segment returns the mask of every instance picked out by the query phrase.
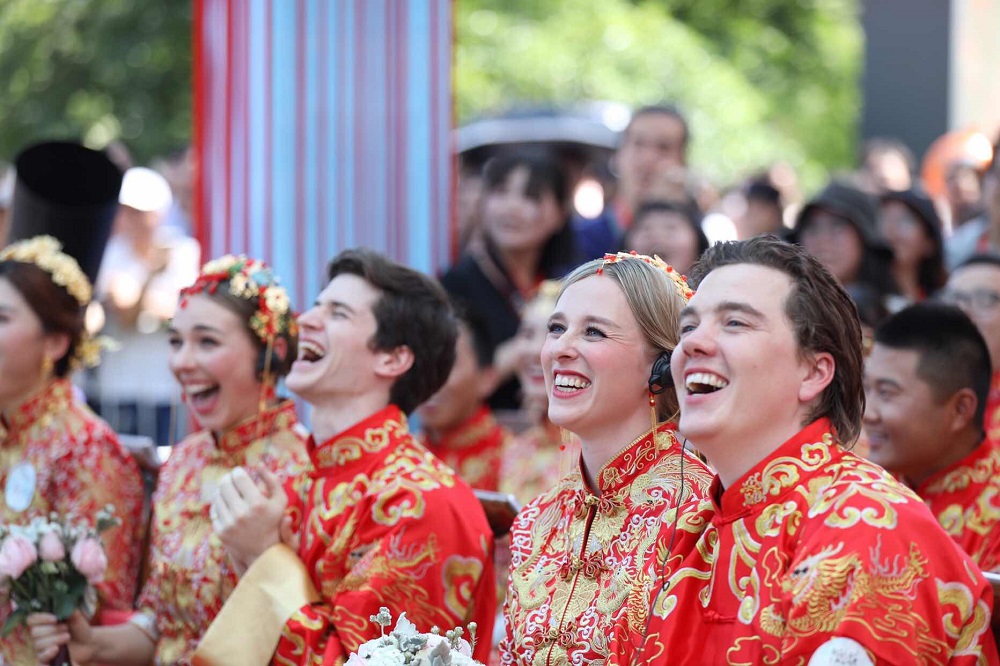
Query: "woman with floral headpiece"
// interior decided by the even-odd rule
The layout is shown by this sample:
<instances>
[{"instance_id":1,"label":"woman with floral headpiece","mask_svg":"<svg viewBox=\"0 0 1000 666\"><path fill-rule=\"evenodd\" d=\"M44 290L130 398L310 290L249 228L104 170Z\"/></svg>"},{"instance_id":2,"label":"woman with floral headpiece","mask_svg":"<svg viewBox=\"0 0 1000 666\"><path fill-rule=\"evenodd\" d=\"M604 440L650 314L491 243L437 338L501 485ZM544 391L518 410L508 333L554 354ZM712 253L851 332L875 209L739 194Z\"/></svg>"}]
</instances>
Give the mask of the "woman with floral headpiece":
<instances>
[{"instance_id":1,"label":"woman with floral headpiece","mask_svg":"<svg viewBox=\"0 0 1000 666\"><path fill-rule=\"evenodd\" d=\"M276 398L275 379L287 374L297 354L298 329L287 295L268 266L243 256L227 256L206 264L195 283L181 292L179 307L170 327L170 367L181 388L185 402L203 429L179 443L160 473L154 503L148 575L132 622L116 627L91 629L80 616L73 616L67 625L56 624L53 616L35 615L29 620L39 657L54 655L58 645L69 642L72 659L79 664L163 664L189 664L195 648L238 580L211 523L209 510L219 480L234 468L263 469L288 478L306 466L305 429L297 422L293 402Z\"/></svg>"},{"instance_id":2,"label":"woman with floral headpiece","mask_svg":"<svg viewBox=\"0 0 1000 666\"><path fill-rule=\"evenodd\" d=\"M609 652L608 638L617 622L642 623L655 582L670 562L659 537L661 524L678 532L665 549L671 552L695 542L690 536L701 529L683 519L694 514L712 479L703 463L683 448L675 430L678 403L669 378L669 355L678 341L678 319L691 293L682 277L657 258L622 253L584 264L566 277L549 318L541 357L550 421L580 438L578 467L520 511L511 532L511 569L505 610L506 636L500 647L502 664L603 663Z\"/></svg>"},{"instance_id":3,"label":"woman with floral headpiece","mask_svg":"<svg viewBox=\"0 0 1000 666\"><path fill-rule=\"evenodd\" d=\"M84 328L84 312L92 297L92 286L75 259L62 252L60 242L49 236L41 236L11 244L0 252L0 493L0 523L26 525L35 517L47 517L52 513L96 522L95 514L110 504L122 524L103 534L109 566L103 583L98 584L100 611L95 621L105 619L113 612L131 608L139 572L143 491L138 465L120 443L113 430L76 397L69 376L79 366L96 362L98 348ZM0 643L0 663L23 664L35 661L27 630L20 628ZM6 619L9 607L0 607L0 622Z\"/></svg>"}]
</instances>

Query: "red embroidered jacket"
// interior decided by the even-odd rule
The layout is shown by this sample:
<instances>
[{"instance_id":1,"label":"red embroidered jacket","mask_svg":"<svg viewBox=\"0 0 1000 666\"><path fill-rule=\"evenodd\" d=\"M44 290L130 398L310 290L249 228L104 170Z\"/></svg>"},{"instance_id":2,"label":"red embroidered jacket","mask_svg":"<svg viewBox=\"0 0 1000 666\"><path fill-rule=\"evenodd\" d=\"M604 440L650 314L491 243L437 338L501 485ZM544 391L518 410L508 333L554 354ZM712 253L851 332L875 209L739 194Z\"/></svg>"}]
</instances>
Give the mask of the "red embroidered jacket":
<instances>
[{"instance_id":1,"label":"red embroidered jacket","mask_svg":"<svg viewBox=\"0 0 1000 666\"><path fill-rule=\"evenodd\" d=\"M97 586L103 609L129 610L135 594L141 557L143 488L138 466L108 425L74 397L72 384L67 378L52 381L39 395L28 401L0 427L0 488L3 492L0 508L0 522L11 524L28 524L33 517L47 517L50 512L94 522L97 510L111 504L122 523L102 535L109 564L104 582ZM19 627L11 636L0 641L0 663L23 664L36 662L26 631ZM0 624L5 619L9 609L0 607Z\"/></svg>"},{"instance_id":2,"label":"red embroidered jacket","mask_svg":"<svg viewBox=\"0 0 1000 666\"><path fill-rule=\"evenodd\" d=\"M956 542L983 569L989 571L1000 571L1000 449L984 442L964 459L926 480L915 491L926 503L943 528Z\"/></svg>"},{"instance_id":3,"label":"red embroidered jacket","mask_svg":"<svg viewBox=\"0 0 1000 666\"><path fill-rule=\"evenodd\" d=\"M460 478L473 488L494 491L498 489L503 447L510 436L504 428L499 425L488 407L483 406L465 422L433 441L426 434L421 437L420 442L456 472Z\"/></svg>"},{"instance_id":4,"label":"red embroidered jacket","mask_svg":"<svg viewBox=\"0 0 1000 666\"><path fill-rule=\"evenodd\" d=\"M611 664L778 664L796 666L811 664L997 664L996 648L989 628L993 594L974 563L950 542L919 497L880 468L846 451L833 441L828 420L819 419L789 440L730 487L723 490L717 478L704 515L712 522L681 562L671 567L655 596L648 624L616 627Z\"/></svg>"},{"instance_id":5,"label":"red embroidered jacket","mask_svg":"<svg viewBox=\"0 0 1000 666\"><path fill-rule=\"evenodd\" d=\"M579 469L525 507L517 518L511 532L512 564L505 608L506 636L499 647L503 665L602 664L608 655L611 628L626 615L645 614L660 558L656 537L662 524L676 525L679 532L699 532L705 527L686 520L706 495L712 476L700 460L682 450L669 424L632 441L596 474L600 495L590 490Z\"/></svg>"},{"instance_id":6,"label":"red embroidered jacket","mask_svg":"<svg viewBox=\"0 0 1000 666\"><path fill-rule=\"evenodd\" d=\"M161 470L153 500L154 508L149 557L149 572L139 603L139 615L132 620L157 639L156 664L188 665L199 641L237 582L224 548L212 529L209 510L219 479L235 467L244 466L251 474L258 469L268 469L283 478L290 478L307 467L306 431L298 422L293 401L284 401L279 405L241 423L217 439L208 431L195 432L178 444Z\"/></svg>"},{"instance_id":7,"label":"red embroidered jacket","mask_svg":"<svg viewBox=\"0 0 1000 666\"><path fill-rule=\"evenodd\" d=\"M287 621L274 656L274 664L338 664L363 643L380 635L380 628L369 619L384 605L396 619L403 611L421 632L436 626L444 630L474 621L478 624L476 658L483 661L489 652L495 602L492 556L492 534L481 507L468 486L409 433L406 418L396 406L389 406L323 443L309 442L313 469L289 485L290 510L301 535L299 555L323 601L303 607Z\"/></svg>"}]
</instances>

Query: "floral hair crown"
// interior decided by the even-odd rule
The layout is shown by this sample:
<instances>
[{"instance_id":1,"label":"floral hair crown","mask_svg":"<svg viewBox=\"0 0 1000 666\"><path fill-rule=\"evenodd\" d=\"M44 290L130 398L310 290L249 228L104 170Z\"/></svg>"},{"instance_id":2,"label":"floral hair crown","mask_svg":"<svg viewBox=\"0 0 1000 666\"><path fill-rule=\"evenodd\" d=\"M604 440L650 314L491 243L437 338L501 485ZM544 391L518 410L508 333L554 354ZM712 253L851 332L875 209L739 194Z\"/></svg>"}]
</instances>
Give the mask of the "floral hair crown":
<instances>
[{"instance_id":1,"label":"floral hair crown","mask_svg":"<svg viewBox=\"0 0 1000 666\"><path fill-rule=\"evenodd\" d=\"M13 261L33 264L48 273L54 283L64 288L77 302L82 307L88 307L92 298L92 287L89 280L73 257L63 252L61 243L55 238L49 235L42 235L13 243L0 251L0 261ZM73 356L70 361L70 369L76 369L82 366L95 367L99 364L101 353L105 350L114 350L118 348L117 343L106 336L94 337L84 328L74 349Z\"/></svg>"},{"instance_id":2,"label":"floral hair crown","mask_svg":"<svg viewBox=\"0 0 1000 666\"><path fill-rule=\"evenodd\" d=\"M205 264L194 284L181 290L181 307L185 307L187 297L204 292L215 294L221 283L229 281L228 292L233 296L256 303L257 308L249 321L250 328L262 342L267 343L283 332L296 337L298 330L294 315L291 309L289 297L271 268L264 263L241 255L226 255Z\"/></svg>"},{"instance_id":3,"label":"floral hair crown","mask_svg":"<svg viewBox=\"0 0 1000 666\"><path fill-rule=\"evenodd\" d=\"M695 293L688 284L686 276L682 275L671 266L665 262L657 255L652 256L639 254L635 251L604 254L602 267L598 268L597 274L603 274L603 266L626 260L639 260L663 271L670 279L685 302L689 302Z\"/></svg>"},{"instance_id":4,"label":"floral hair crown","mask_svg":"<svg viewBox=\"0 0 1000 666\"><path fill-rule=\"evenodd\" d=\"M75 259L62 251L62 244L50 235L41 235L32 238L16 242L0 251L0 261L13 261L33 264L48 273L54 283L62 287L84 308L90 303L92 296L92 286Z\"/></svg>"}]
</instances>

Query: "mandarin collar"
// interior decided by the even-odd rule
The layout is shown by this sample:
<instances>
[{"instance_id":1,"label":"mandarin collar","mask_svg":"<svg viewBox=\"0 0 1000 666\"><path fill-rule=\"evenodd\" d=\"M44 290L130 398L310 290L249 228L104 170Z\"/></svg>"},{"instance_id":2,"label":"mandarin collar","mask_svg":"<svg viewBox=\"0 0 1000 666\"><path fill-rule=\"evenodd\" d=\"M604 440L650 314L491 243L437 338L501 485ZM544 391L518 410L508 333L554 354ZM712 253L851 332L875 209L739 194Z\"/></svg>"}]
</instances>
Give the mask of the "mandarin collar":
<instances>
[{"instance_id":1,"label":"mandarin collar","mask_svg":"<svg viewBox=\"0 0 1000 666\"><path fill-rule=\"evenodd\" d=\"M1000 468L1000 450L984 439L964 458L937 472L926 479L914 489L917 494L922 497L948 492L964 487L971 480L985 481L993 475L995 469Z\"/></svg>"},{"instance_id":2,"label":"mandarin collar","mask_svg":"<svg viewBox=\"0 0 1000 666\"><path fill-rule=\"evenodd\" d=\"M809 458L815 460L829 459L831 449L837 445L832 434L832 423L825 417L816 420L790 438L728 488L724 488L718 476L713 480L710 495L719 517L724 521L734 520L745 515L762 509L768 504L780 501L783 496L793 491L800 481L800 474L789 474L786 459L791 458L801 460L806 453L805 448L809 448Z\"/></svg>"},{"instance_id":3,"label":"mandarin collar","mask_svg":"<svg viewBox=\"0 0 1000 666\"><path fill-rule=\"evenodd\" d=\"M18 407L14 413L0 422L0 428L8 434L26 430L49 414L57 413L66 410L73 399L73 387L71 381L65 378L59 378L51 381L37 394Z\"/></svg>"},{"instance_id":4,"label":"mandarin collar","mask_svg":"<svg viewBox=\"0 0 1000 666\"><path fill-rule=\"evenodd\" d=\"M674 435L677 426L671 422L661 423L655 430L650 430L629 443L601 468L595 477L601 497L613 497L629 487L633 480L648 469L651 464L665 452L673 448L680 450ZM579 472L582 479L586 479L583 468L582 454L579 458ZM585 495L594 495L584 480Z\"/></svg>"},{"instance_id":5,"label":"mandarin collar","mask_svg":"<svg viewBox=\"0 0 1000 666\"><path fill-rule=\"evenodd\" d=\"M316 470L332 469L360 459L363 453L379 453L389 448L397 439L398 435L408 433L408 419L396 405L391 404L358 422L322 443L318 443L310 436L307 445L310 458Z\"/></svg>"},{"instance_id":6,"label":"mandarin collar","mask_svg":"<svg viewBox=\"0 0 1000 666\"><path fill-rule=\"evenodd\" d=\"M448 450L460 450L468 448L482 442L488 435L496 430L498 426L496 419L488 406L483 405L467 420L446 432L439 438L435 440L428 436L427 441L433 447Z\"/></svg>"},{"instance_id":7,"label":"mandarin collar","mask_svg":"<svg viewBox=\"0 0 1000 666\"><path fill-rule=\"evenodd\" d=\"M217 448L221 451L227 453L237 452L244 449L251 443L269 434L275 430L281 430L291 428L297 421L294 402L286 399L271 407L242 421L218 436L213 433L213 439Z\"/></svg>"}]
</instances>

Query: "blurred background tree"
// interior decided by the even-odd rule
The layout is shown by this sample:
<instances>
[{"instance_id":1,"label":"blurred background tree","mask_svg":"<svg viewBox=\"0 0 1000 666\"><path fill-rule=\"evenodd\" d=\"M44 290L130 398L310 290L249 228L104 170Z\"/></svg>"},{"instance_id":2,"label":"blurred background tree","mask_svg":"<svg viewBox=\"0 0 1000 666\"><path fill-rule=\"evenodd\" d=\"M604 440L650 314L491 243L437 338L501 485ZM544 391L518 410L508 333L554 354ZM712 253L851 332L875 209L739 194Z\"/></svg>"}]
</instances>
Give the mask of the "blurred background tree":
<instances>
[{"instance_id":1,"label":"blurred background tree","mask_svg":"<svg viewBox=\"0 0 1000 666\"><path fill-rule=\"evenodd\" d=\"M603 0L594 3L575 0L458 0L456 4L456 93L459 123L524 104L569 104L583 100L617 100L634 106L665 101L675 103L686 113L692 128L691 162L697 170L722 184L780 159L797 169L807 185L818 185L829 170L853 166L859 121L863 33L859 18L859 0Z\"/></svg>"},{"instance_id":2,"label":"blurred background tree","mask_svg":"<svg viewBox=\"0 0 1000 666\"><path fill-rule=\"evenodd\" d=\"M856 0L455 0L456 48L456 100L459 123L524 104L566 105L587 100L613 100L635 105L671 100L685 110L692 127L692 164L720 184L779 159L793 165L808 184L818 184L828 170L852 166L858 132L863 37ZM18 149L39 138L75 137L97 147L121 138L140 164L191 141L191 0L3 0L0 4L0 80L7 84L0 102L0 158L10 159Z\"/></svg>"},{"instance_id":3,"label":"blurred background tree","mask_svg":"<svg viewBox=\"0 0 1000 666\"><path fill-rule=\"evenodd\" d=\"M188 0L164 0L140 2L136 0L3 0L0 4L0 79L5 85L0 101L0 158L11 160L18 150L38 139L67 138L82 140L88 145L100 147L115 139L123 140L139 164L189 143L191 138L192 98L192 3Z\"/></svg>"}]
</instances>

